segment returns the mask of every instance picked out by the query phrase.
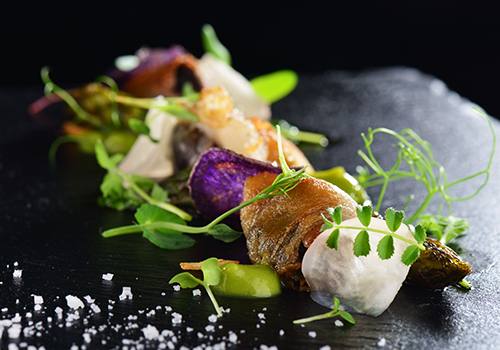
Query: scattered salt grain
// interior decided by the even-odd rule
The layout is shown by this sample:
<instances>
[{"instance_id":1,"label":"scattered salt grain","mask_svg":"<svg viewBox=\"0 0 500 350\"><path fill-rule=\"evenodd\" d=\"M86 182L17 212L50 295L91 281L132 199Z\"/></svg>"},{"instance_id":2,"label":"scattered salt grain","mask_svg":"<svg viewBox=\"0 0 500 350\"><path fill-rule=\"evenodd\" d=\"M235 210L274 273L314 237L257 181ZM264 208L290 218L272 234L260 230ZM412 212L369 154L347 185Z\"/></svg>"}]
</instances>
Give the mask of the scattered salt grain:
<instances>
[{"instance_id":1,"label":"scattered salt grain","mask_svg":"<svg viewBox=\"0 0 500 350\"><path fill-rule=\"evenodd\" d=\"M34 303L37 304L43 304L44 302L43 298L42 296L34 295L33 294L34 299Z\"/></svg>"},{"instance_id":2,"label":"scattered salt grain","mask_svg":"<svg viewBox=\"0 0 500 350\"><path fill-rule=\"evenodd\" d=\"M160 334L158 330L155 326L151 325L147 325L146 327L142 329L142 331L146 339L151 340L153 340L158 339L158 338Z\"/></svg>"},{"instance_id":3,"label":"scattered salt grain","mask_svg":"<svg viewBox=\"0 0 500 350\"><path fill-rule=\"evenodd\" d=\"M1 311L5 313L8 312L8 308L6 307L2 308Z\"/></svg>"},{"instance_id":4,"label":"scattered salt grain","mask_svg":"<svg viewBox=\"0 0 500 350\"><path fill-rule=\"evenodd\" d=\"M104 280L111 281L113 279L114 275L115 274L109 273L105 273L107 274L102 274L102 279Z\"/></svg>"},{"instance_id":5,"label":"scattered salt grain","mask_svg":"<svg viewBox=\"0 0 500 350\"><path fill-rule=\"evenodd\" d=\"M282 328L279 332L279 335L282 336L286 333L284 331Z\"/></svg>"},{"instance_id":6,"label":"scattered salt grain","mask_svg":"<svg viewBox=\"0 0 500 350\"><path fill-rule=\"evenodd\" d=\"M172 323L175 324L182 323L182 315L178 313L174 312L172 314Z\"/></svg>"},{"instance_id":7,"label":"scattered salt grain","mask_svg":"<svg viewBox=\"0 0 500 350\"><path fill-rule=\"evenodd\" d=\"M327 345L323 346L318 350L331 350L331 346Z\"/></svg>"},{"instance_id":8,"label":"scattered salt grain","mask_svg":"<svg viewBox=\"0 0 500 350\"><path fill-rule=\"evenodd\" d=\"M192 293L193 293L193 296L200 296L201 294L201 290L199 289L194 289Z\"/></svg>"},{"instance_id":9,"label":"scattered salt grain","mask_svg":"<svg viewBox=\"0 0 500 350\"><path fill-rule=\"evenodd\" d=\"M101 311L101 310L98 305L97 305L93 303L91 304L90 305L90 306L93 312L96 313L100 313Z\"/></svg>"},{"instance_id":10,"label":"scattered salt grain","mask_svg":"<svg viewBox=\"0 0 500 350\"><path fill-rule=\"evenodd\" d=\"M35 304L34 309L35 311L39 311L42 310L42 305L40 304Z\"/></svg>"},{"instance_id":11,"label":"scattered salt grain","mask_svg":"<svg viewBox=\"0 0 500 350\"><path fill-rule=\"evenodd\" d=\"M23 270L16 269L15 271L14 269L13 276L15 278L21 278L22 276L22 272Z\"/></svg>"},{"instance_id":12,"label":"scattered salt grain","mask_svg":"<svg viewBox=\"0 0 500 350\"><path fill-rule=\"evenodd\" d=\"M58 316L58 318L62 318L63 314L63 310L62 308L58 306L58 307L55 308L55 311Z\"/></svg>"},{"instance_id":13,"label":"scattered salt grain","mask_svg":"<svg viewBox=\"0 0 500 350\"><path fill-rule=\"evenodd\" d=\"M88 302L86 303L93 304L95 301L95 299L91 298L91 296L90 295L86 295L85 297L84 295L84 299Z\"/></svg>"},{"instance_id":14,"label":"scattered salt grain","mask_svg":"<svg viewBox=\"0 0 500 350\"><path fill-rule=\"evenodd\" d=\"M65 297L67 302L68 307L72 308L73 309L84 308L84 304L82 301L82 300L75 296L71 295L68 295Z\"/></svg>"},{"instance_id":15,"label":"scattered salt grain","mask_svg":"<svg viewBox=\"0 0 500 350\"><path fill-rule=\"evenodd\" d=\"M238 337L234 332L230 332L229 335L229 341L232 343L236 344L238 339Z\"/></svg>"},{"instance_id":16,"label":"scattered salt grain","mask_svg":"<svg viewBox=\"0 0 500 350\"><path fill-rule=\"evenodd\" d=\"M180 285L174 285L173 288L175 291L180 291L181 288Z\"/></svg>"},{"instance_id":17,"label":"scattered salt grain","mask_svg":"<svg viewBox=\"0 0 500 350\"><path fill-rule=\"evenodd\" d=\"M386 340L385 338L381 338L378 342L377 345L380 347L384 347L386 344Z\"/></svg>"},{"instance_id":18,"label":"scattered salt grain","mask_svg":"<svg viewBox=\"0 0 500 350\"><path fill-rule=\"evenodd\" d=\"M206 331L209 332L213 332L215 329L216 328L212 325L207 325L205 328Z\"/></svg>"},{"instance_id":19,"label":"scattered salt grain","mask_svg":"<svg viewBox=\"0 0 500 350\"><path fill-rule=\"evenodd\" d=\"M16 323L17 324L14 324L9 328L7 330L9 338L14 339L20 338L19 337L20 335L22 330L22 326L21 325Z\"/></svg>"},{"instance_id":20,"label":"scattered salt grain","mask_svg":"<svg viewBox=\"0 0 500 350\"><path fill-rule=\"evenodd\" d=\"M123 287L122 289L122 293L119 297L120 300L122 301L126 299L130 299L131 300L133 296L131 292L131 287Z\"/></svg>"},{"instance_id":21,"label":"scattered salt grain","mask_svg":"<svg viewBox=\"0 0 500 350\"><path fill-rule=\"evenodd\" d=\"M13 265L17 267L19 264L17 261L16 262L15 261Z\"/></svg>"},{"instance_id":22,"label":"scattered salt grain","mask_svg":"<svg viewBox=\"0 0 500 350\"><path fill-rule=\"evenodd\" d=\"M311 331L308 333L309 337L314 338L315 338L317 334L316 333L315 331Z\"/></svg>"},{"instance_id":23,"label":"scattered salt grain","mask_svg":"<svg viewBox=\"0 0 500 350\"><path fill-rule=\"evenodd\" d=\"M334 326L340 327L344 326L344 323L340 320L335 320L334 324L336 325Z\"/></svg>"},{"instance_id":24,"label":"scattered salt grain","mask_svg":"<svg viewBox=\"0 0 500 350\"><path fill-rule=\"evenodd\" d=\"M214 323L216 322L218 318L217 315L213 314L208 317L208 321Z\"/></svg>"}]
</instances>

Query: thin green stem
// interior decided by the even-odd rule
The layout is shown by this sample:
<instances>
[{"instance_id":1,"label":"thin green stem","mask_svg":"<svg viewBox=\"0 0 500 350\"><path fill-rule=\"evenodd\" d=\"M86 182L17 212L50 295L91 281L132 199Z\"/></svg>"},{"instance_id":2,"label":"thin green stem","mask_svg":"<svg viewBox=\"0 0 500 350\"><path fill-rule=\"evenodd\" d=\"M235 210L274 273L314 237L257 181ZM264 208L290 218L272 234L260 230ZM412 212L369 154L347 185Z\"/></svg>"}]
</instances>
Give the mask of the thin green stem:
<instances>
[{"instance_id":1,"label":"thin green stem","mask_svg":"<svg viewBox=\"0 0 500 350\"><path fill-rule=\"evenodd\" d=\"M216 310L219 317L223 316L222 312L218 303L209 285L205 283L203 283L204 286Z\"/></svg>"},{"instance_id":2,"label":"thin green stem","mask_svg":"<svg viewBox=\"0 0 500 350\"><path fill-rule=\"evenodd\" d=\"M319 320L330 318L332 318L339 315L339 313L337 310L333 310L331 311L320 315L309 317L296 320L293 321L294 324L299 324L306 323L314 321Z\"/></svg>"},{"instance_id":3,"label":"thin green stem","mask_svg":"<svg viewBox=\"0 0 500 350\"><path fill-rule=\"evenodd\" d=\"M337 225L339 226L335 226L335 228L344 229L361 230L365 230L370 232L379 233L386 235L389 235L395 238L410 244L413 245L417 246L420 250L425 250L425 248L423 245L409 239L394 232L366 227L353 226Z\"/></svg>"}]
</instances>

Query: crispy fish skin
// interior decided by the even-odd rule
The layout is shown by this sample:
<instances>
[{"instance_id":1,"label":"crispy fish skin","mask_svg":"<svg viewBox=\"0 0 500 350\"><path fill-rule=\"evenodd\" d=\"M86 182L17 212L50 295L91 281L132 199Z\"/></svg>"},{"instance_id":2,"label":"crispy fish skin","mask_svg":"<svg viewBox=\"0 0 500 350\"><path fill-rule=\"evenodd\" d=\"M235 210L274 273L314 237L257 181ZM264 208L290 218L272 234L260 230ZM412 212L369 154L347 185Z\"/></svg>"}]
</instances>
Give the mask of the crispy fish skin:
<instances>
[{"instance_id":1,"label":"crispy fish skin","mask_svg":"<svg viewBox=\"0 0 500 350\"><path fill-rule=\"evenodd\" d=\"M293 189L284 195L280 195L256 202L246 207L241 210L241 223L247 242L248 253L251 261L255 264L266 264L272 267L279 277L284 285L293 289L306 291L310 289L301 271L301 263L303 252L302 246L307 248L319 234L324 222L322 216L329 217L327 209L343 206L343 219L356 217L356 202L346 193L334 185L325 181L313 178L305 178ZM261 191L272 184L277 175L268 172L264 172L246 179L243 194L243 202L254 197Z\"/></svg>"}]
</instances>

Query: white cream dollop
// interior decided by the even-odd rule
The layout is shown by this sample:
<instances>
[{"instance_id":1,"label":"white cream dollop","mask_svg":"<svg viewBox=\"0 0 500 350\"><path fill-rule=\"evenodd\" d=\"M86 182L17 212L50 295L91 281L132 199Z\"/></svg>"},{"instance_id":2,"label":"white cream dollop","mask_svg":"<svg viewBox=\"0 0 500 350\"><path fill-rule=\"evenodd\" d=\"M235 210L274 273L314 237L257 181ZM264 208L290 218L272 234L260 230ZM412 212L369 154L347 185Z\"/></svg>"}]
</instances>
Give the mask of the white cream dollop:
<instances>
[{"instance_id":1,"label":"white cream dollop","mask_svg":"<svg viewBox=\"0 0 500 350\"><path fill-rule=\"evenodd\" d=\"M353 246L356 236L363 227L357 218L343 221L342 225L360 227L360 229L341 229L339 239L338 250L332 249L327 246L326 242L333 229L327 230L320 234L306 252L302 264L302 271L312 291L311 296L315 301L324 306L333 308L333 297L338 297L342 309L347 311L375 316L379 315L385 311L393 301L409 271L409 267L402 263L401 258L404 251L410 244L398 239L394 239L395 250L391 259L383 260L377 255L377 246L379 242L385 235L381 233L369 232L371 251L367 256L355 257L353 250ZM369 227L388 231L385 220L373 218ZM402 225L395 233L411 240L415 240L406 225Z\"/></svg>"}]
</instances>

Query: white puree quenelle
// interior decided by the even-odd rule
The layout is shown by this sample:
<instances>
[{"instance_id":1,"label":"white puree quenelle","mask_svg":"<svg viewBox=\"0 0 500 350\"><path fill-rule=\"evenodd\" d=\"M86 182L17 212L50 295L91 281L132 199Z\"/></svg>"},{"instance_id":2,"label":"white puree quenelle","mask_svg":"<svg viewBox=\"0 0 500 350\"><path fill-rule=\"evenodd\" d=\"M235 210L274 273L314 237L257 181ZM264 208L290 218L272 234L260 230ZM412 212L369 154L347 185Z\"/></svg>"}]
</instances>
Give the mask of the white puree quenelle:
<instances>
[{"instance_id":1,"label":"white puree quenelle","mask_svg":"<svg viewBox=\"0 0 500 350\"><path fill-rule=\"evenodd\" d=\"M333 229L329 229L320 234L306 252L302 264L302 271L312 291L311 296L315 301L324 306L333 308L333 297L338 297L341 307L346 311L376 316L380 315L391 304L405 279L409 271L409 267L402 263L401 258L404 251L410 244L394 238L395 251L391 259L383 260L378 256L377 247L379 241L386 235L369 231L371 251L368 256L356 257L353 252L354 241L360 230L348 229L341 229L339 239L338 250L332 249L327 246L326 242ZM388 231L385 221L381 219L373 218L369 227ZM407 226L403 224L395 233L414 241L413 237ZM350 226L363 227L356 217L342 222L342 226Z\"/></svg>"}]
</instances>

